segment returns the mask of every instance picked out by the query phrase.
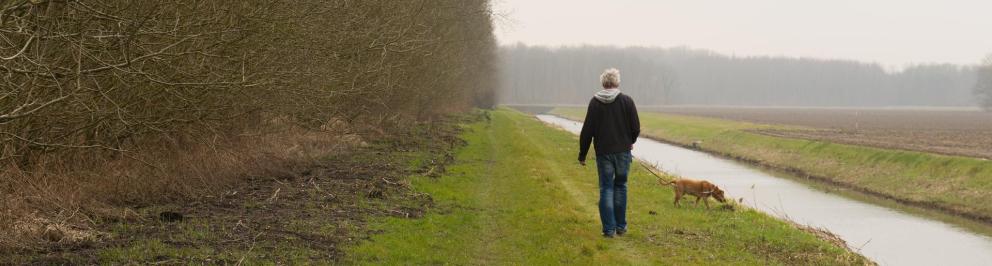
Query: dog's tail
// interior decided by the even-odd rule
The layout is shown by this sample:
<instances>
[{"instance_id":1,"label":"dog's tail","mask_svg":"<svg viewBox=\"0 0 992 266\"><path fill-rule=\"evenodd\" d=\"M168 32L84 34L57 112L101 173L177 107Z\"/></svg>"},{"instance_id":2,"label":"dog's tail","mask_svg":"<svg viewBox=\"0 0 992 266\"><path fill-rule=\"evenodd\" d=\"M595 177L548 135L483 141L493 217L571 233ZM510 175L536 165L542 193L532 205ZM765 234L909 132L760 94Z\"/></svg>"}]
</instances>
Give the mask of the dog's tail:
<instances>
[{"instance_id":1,"label":"dog's tail","mask_svg":"<svg viewBox=\"0 0 992 266\"><path fill-rule=\"evenodd\" d=\"M667 185L673 185L677 182L675 180L667 181L660 179L658 179L659 184L664 186Z\"/></svg>"}]
</instances>

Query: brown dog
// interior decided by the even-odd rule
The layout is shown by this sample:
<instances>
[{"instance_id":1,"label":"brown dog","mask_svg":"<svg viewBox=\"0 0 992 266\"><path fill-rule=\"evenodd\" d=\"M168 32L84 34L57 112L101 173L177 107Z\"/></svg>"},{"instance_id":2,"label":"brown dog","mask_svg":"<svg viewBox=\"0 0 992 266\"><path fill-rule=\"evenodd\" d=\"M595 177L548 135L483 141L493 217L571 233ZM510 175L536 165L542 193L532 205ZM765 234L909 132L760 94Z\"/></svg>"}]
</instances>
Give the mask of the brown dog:
<instances>
[{"instance_id":1,"label":"brown dog","mask_svg":"<svg viewBox=\"0 0 992 266\"><path fill-rule=\"evenodd\" d=\"M678 180L667 182L662 182L663 185L673 185L675 192L674 206L680 207L679 203L683 194L688 194L696 197L696 205L702 199L707 209L709 208L708 201L708 197L712 196L720 202L725 203L724 192L719 187L707 181L702 181L687 179L676 179Z\"/></svg>"}]
</instances>

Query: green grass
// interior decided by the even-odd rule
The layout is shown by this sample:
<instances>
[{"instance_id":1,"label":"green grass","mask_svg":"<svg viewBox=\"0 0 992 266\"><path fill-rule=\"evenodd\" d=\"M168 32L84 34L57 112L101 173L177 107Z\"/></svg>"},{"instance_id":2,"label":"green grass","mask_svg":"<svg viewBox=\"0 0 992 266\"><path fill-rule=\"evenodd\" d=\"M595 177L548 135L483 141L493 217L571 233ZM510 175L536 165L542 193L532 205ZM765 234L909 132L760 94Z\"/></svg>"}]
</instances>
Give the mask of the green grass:
<instances>
[{"instance_id":1,"label":"green grass","mask_svg":"<svg viewBox=\"0 0 992 266\"><path fill-rule=\"evenodd\" d=\"M234 264L240 261L250 265L269 264L279 261L295 265L313 263L315 258L322 258L322 251L289 239L282 241L259 243L256 247L253 243L233 248L229 246L216 244L224 240L213 234L211 226L203 221L182 222L177 226L179 230L173 236L166 238L143 237L129 241L126 245L107 248L99 251L97 255L101 264L143 264L152 262L172 264L206 263L227 264ZM317 231L325 229L314 226L307 230ZM202 243L213 243L217 245L206 245ZM125 229L115 229L124 231Z\"/></svg>"},{"instance_id":2,"label":"green grass","mask_svg":"<svg viewBox=\"0 0 992 266\"><path fill-rule=\"evenodd\" d=\"M752 210L727 211L688 204L679 209L672 206L672 190L656 185L655 178L641 168L634 167L630 177L628 235L613 239L601 238L596 203L598 199L596 169L592 165L583 167L576 164L577 138L572 134L545 126L531 117L513 111L499 110L492 113L492 121L468 125L463 137L469 143L455 154L456 160L440 178L412 176L414 188L432 195L436 205L420 219L383 218L372 223L370 229L379 233L358 245L348 249L346 262L364 264L510 264L536 265L557 264L680 264L737 265L796 264L807 265L864 264L864 258L823 241L792 226Z\"/></svg>"},{"instance_id":3,"label":"green grass","mask_svg":"<svg viewBox=\"0 0 992 266\"><path fill-rule=\"evenodd\" d=\"M642 135L677 143L688 144L695 140L702 140L704 149L722 154L759 161L764 164L787 169L798 169L813 176L824 177L836 182L920 205L939 208L950 212L975 217L992 217L992 168L992 162L973 158L940 155L918 152L885 149L808 140L773 137L749 132L746 130L781 126L764 125L716 119L641 112ZM580 121L584 115L583 109L554 109L553 113Z\"/></svg>"}]
</instances>

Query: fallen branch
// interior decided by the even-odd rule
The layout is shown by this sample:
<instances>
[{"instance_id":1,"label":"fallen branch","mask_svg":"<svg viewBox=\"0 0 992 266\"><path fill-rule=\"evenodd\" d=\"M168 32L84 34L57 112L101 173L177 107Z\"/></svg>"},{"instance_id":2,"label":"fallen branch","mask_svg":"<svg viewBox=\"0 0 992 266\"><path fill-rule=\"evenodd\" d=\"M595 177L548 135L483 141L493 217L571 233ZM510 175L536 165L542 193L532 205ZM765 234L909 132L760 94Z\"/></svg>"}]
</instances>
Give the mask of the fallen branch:
<instances>
[{"instance_id":1,"label":"fallen branch","mask_svg":"<svg viewBox=\"0 0 992 266\"><path fill-rule=\"evenodd\" d=\"M257 238L263 234L264 233L258 233L252 240L252 242L247 252L241 257L236 265L241 266L244 261L248 255L252 252L255 246Z\"/></svg>"},{"instance_id":2,"label":"fallen branch","mask_svg":"<svg viewBox=\"0 0 992 266\"><path fill-rule=\"evenodd\" d=\"M273 194L268 200L267 198L267 202L272 202L276 199L278 195L281 190L281 188L277 188Z\"/></svg>"},{"instance_id":3,"label":"fallen branch","mask_svg":"<svg viewBox=\"0 0 992 266\"><path fill-rule=\"evenodd\" d=\"M409 218L410 216L410 214L409 213L396 210L390 210L390 212L397 213L402 215L406 218Z\"/></svg>"}]
</instances>

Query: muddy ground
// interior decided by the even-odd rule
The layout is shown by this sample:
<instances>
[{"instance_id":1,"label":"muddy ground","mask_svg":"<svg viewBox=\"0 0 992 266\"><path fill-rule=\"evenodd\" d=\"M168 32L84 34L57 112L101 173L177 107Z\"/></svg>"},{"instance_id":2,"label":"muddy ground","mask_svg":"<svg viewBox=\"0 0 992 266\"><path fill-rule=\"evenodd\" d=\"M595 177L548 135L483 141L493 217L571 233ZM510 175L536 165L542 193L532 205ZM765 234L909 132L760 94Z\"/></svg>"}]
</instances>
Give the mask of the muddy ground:
<instances>
[{"instance_id":1,"label":"muddy ground","mask_svg":"<svg viewBox=\"0 0 992 266\"><path fill-rule=\"evenodd\" d=\"M411 175L439 175L452 157L453 149L465 143L457 137L460 129L456 123L474 118L460 117L415 126L373 141L366 147L340 153L283 176L249 177L242 185L191 201L158 206L136 206L119 219L100 222L96 230L100 232L99 241L73 244L54 242L48 247L32 250L20 250L13 254L0 254L0 265L15 264L251 264L262 262L288 263L321 261L332 262L342 259L344 247L371 235L365 225L371 218L386 216L413 218L421 216L432 204L431 196L413 191L406 178Z\"/></svg>"},{"instance_id":2,"label":"muddy ground","mask_svg":"<svg viewBox=\"0 0 992 266\"><path fill-rule=\"evenodd\" d=\"M992 159L992 112L958 109L865 109L843 108L771 108L749 107L662 107L660 108L644 108L648 111L657 111L674 114L710 117L724 119L759 123L801 126L808 129L772 130L762 130L758 133L776 136L821 140L849 144L927 152L942 154Z\"/></svg>"}]
</instances>

